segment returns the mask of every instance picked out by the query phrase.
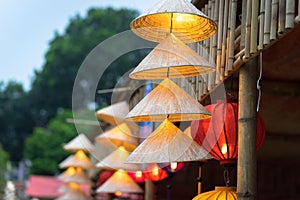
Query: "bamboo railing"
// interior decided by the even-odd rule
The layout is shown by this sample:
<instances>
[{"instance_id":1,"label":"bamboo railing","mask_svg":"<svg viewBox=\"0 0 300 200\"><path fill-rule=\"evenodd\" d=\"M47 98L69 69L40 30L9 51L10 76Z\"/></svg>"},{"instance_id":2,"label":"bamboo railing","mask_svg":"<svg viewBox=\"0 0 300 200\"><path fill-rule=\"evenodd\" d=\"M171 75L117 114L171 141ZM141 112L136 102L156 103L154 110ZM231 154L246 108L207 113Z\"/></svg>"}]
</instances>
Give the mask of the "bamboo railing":
<instances>
[{"instance_id":1,"label":"bamboo railing","mask_svg":"<svg viewBox=\"0 0 300 200\"><path fill-rule=\"evenodd\" d=\"M191 87L186 91L193 94L200 100L206 97L217 86L227 79L231 74L242 66L242 65L258 55L260 51L263 51L269 47L292 29L296 25L300 23L300 0L212 0L208 0L206 4L200 3L204 6L199 9L218 24L218 31L213 37L190 46L202 56L216 65L216 72L210 74L197 77L187 78L188 82L177 81L178 84L185 89L188 88L185 84L189 83ZM194 0L193 3L196 4L200 1Z\"/></svg>"},{"instance_id":2,"label":"bamboo railing","mask_svg":"<svg viewBox=\"0 0 300 200\"><path fill-rule=\"evenodd\" d=\"M189 44L197 53L206 59L215 64L216 68L216 72L196 77L189 77L184 80L180 79L171 79L187 92L199 100L200 102L205 100L208 95L213 91L245 63L257 56L260 52L265 50L300 23L300 0L208 0L206 4L200 3L204 6L200 10L217 23L218 29L215 35L208 39L197 43ZM142 97L138 92L133 97L131 101L131 107L137 104ZM196 4L201 1L194 0L192 2Z\"/></svg>"}]
</instances>

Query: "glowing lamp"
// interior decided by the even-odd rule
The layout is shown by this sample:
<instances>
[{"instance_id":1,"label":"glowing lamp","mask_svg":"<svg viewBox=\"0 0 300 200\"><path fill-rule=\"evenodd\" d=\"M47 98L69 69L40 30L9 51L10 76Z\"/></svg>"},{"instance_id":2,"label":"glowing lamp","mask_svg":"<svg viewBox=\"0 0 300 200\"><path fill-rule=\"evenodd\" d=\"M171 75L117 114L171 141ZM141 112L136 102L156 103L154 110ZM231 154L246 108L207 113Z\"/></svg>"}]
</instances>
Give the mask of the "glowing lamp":
<instances>
[{"instance_id":1,"label":"glowing lamp","mask_svg":"<svg viewBox=\"0 0 300 200\"><path fill-rule=\"evenodd\" d=\"M178 165L177 162L171 162L170 165L170 167L172 171L176 171Z\"/></svg>"},{"instance_id":2,"label":"glowing lamp","mask_svg":"<svg viewBox=\"0 0 300 200\"><path fill-rule=\"evenodd\" d=\"M203 193L200 194L193 198L193 200L237 200L236 187L215 187L215 190Z\"/></svg>"},{"instance_id":3,"label":"glowing lamp","mask_svg":"<svg viewBox=\"0 0 300 200\"><path fill-rule=\"evenodd\" d=\"M144 39L152 41L159 42L166 36L166 34L171 32L175 34L181 40L186 43L190 43L199 41L207 39L215 33L217 29L217 26L215 22L207 17L207 16L194 6L190 1L186 0L163 0L160 1L150 9L140 16L133 20L130 26L133 32Z\"/></svg>"},{"instance_id":4,"label":"glowing lamp","mask_svg":"<svg viewBox=\"0 0 300 200\"><path fill-rule=\"evenodd\" d=\"M220 100L215 104L209 105L205 107L212 115L212 117L208 119L204 119L199 121L192 121L191 126L191 130L192 136L196 142L202 146L206 150L217 160L219 160L221 164L227 164L236 163L237 156L238 152L238 128L238 104L234 102ZM257 151L262 145L265 137L266 132L263 120L261 116L257 113L257 128L256 147Z\"/></svg>"}]
</instances>

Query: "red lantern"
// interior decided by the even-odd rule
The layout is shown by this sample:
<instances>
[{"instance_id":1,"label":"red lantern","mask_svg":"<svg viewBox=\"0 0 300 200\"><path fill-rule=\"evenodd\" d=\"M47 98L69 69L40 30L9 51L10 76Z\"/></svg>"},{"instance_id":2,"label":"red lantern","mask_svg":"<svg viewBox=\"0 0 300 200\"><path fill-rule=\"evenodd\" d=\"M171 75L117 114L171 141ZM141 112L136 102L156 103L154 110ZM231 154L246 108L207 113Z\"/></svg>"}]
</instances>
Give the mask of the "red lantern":
<instances>
[{"instance_id":1,"label":"red lantern","mask_svg":"<svg viewBox=\"0 0 300 200\"><path fill-rule=\"evenodd\" d=\"M153 182L160 181L168 177L168 173L157 165L158 164L149 164L147 168L141 171L129 172L128 173L128 174L135 182L140 183L145 182L146 179L153 181Z\"/></svg>"},{"instance_id":2,"label":"red lantern","mask_svg":"<svg viewBox=\"0 0 300 200\"><path fill-rule=\"evenodd\" d=\"M99 175L98 180L98 184L96 185L100 186L114 174L114 172L112 171L102 171Z\"/></svg>"},{"instance_id":3,"label":"red lantern","mask_svg":"<svg viewBox=\"0 0 300 200\"><path fill-rule=\"evenodd\" d=\"M199 144L211 154L215 159L220 161L220 164L229 164L236 163L238 147L237 145L238 141L238 104L234 102L220 100L215 104L209 105L205 107L213 116L211 118L205 119L198 121L192 121L191 126L191 133L195 141ZM266 132L264 124L262 117L258 113L257 118L257 128L256 147L256 151L262 146Z\"/></svg>"},{"instance_id":4,"label":"red lantern","mask_svg":"<svg viewBox=\"0 0 300 200\"><path fill-rule=\"evenodd\" d=\"M168 175L166 171L161 168L156 164L150 164L144 171L146 179L148 179L155 182L158 181L160 181L168 177Z\"/></svg>"}]
</instances>

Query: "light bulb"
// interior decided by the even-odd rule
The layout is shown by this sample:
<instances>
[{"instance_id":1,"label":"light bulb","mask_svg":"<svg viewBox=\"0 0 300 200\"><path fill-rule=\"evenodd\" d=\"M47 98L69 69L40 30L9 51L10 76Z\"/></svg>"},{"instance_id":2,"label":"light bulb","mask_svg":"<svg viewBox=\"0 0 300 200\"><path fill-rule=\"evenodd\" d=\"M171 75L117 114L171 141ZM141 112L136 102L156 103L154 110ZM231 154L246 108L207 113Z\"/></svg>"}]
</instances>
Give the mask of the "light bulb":
<instances>
[{"instance_id":1,"label":"light bulb","mask_svg":"<svg viewBox=\"0 0 300 200\"><path fill-rule=\"evenodd\" d=\"M171 162L170 165L171 170L174 171L176 170L178 165L177 162Z\"/></svg>"},{"instance_id":2,"label":"light bulb","mask_svg":"<svg viewBox=\"0 0 300 200\"><path fill-rule=\"evenodd\" d=\"M152 173L154 176L158 176L159 172L159 168L156 166L154 168L153 166Z\"/></svg>"},{"instance_id":3,"label":"light bulb","mask_svg":"<svg viewBox=\"0 0 300 200\"><path fill-rule=\"evenodd\" d=\"M223 144L221 150L221 151L224 156L227 152L227 145L225 144Z\"/></svg>"},{"instance_id":4,"label":"light bulb","mask_svg":"<svg viewBox=\"0 0 300 200\"><path fill-rule=\"evenodd\" d=\"M136 171L135 175L137 179L138 178L141 178L142 176L142 171Z\"/></svg>"},{"instance_id":5,"label":"light bulb","mask_svg":"<svg viewBox=\"0 0 300 200\"><path fill-rule=\"evenodd\" d=\"M180 22L183 20L183 17L180 15L176 17L176 20Z\"/></svg>"},{"instance_id":6,"label":"light bulb","mask_svg":"<svg viewBox=\"0 0 300 200\"><path fill-rule=\"evenodd\" d=\"M123 193L119 191L114 193L116 195L114 196L120 197L122 194Z\"/></svg>"}]
</instances>

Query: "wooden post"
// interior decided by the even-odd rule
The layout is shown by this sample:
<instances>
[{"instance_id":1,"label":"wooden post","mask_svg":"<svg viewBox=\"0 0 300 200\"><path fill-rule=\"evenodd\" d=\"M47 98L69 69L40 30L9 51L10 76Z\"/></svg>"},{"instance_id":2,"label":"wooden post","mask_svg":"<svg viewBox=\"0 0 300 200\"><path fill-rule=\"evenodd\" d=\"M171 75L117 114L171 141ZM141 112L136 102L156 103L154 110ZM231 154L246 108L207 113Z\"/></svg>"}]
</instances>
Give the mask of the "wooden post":
<instances>
[{"instance_id":1,"label":"wooden post","mask_svg":"<svg viewBox=\"0 0 300 200\"><path fill-rule=\"evenodd\" d=\"M239 74L239 102L238 125L238 156L237 179L237 192L238 200L256 200L256 134L256 119L257 115L256 108L256 104L257 100L256 95L257 64L257 58L253 58L240 69Z\"/></svg>"},{"instance_id":2,"label":"wooden post","mask_svg":"<svg viewBox=\"0 0 300 200\"><path fill-rule=\"evenodd\" d=\"M197 183L198 181L198 195L202 193L202 167L204 164L204 162L203 161L199 161L198 174Z\"/></svg>"},{"instance_id":3,"label":"wooden post","mask_svg":"<svg viewBox=\"0 0 300 200\"><path fill-rule=\"evenodd\" d=\"M147 179L145 182L145 200L153 200L155 199L155 195L156 191L154 190L156 190L155 186L152 181Z\"/></svg>"}]
</instances>

